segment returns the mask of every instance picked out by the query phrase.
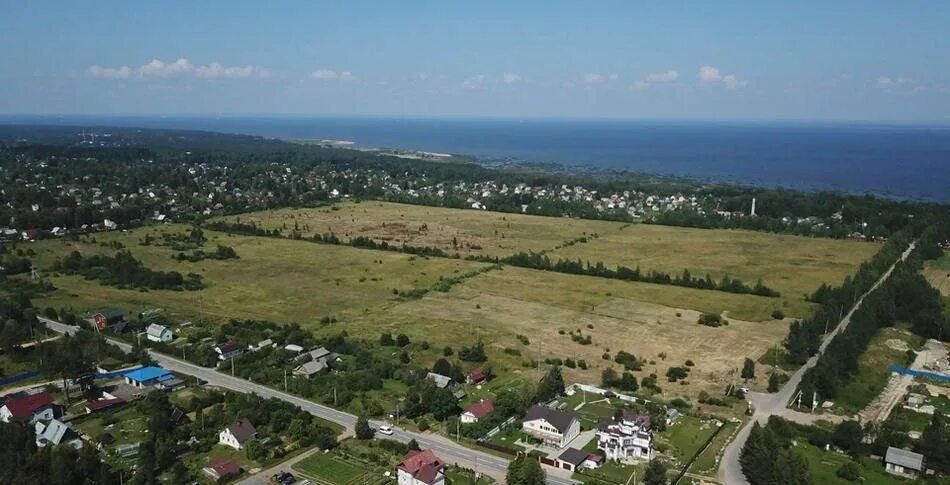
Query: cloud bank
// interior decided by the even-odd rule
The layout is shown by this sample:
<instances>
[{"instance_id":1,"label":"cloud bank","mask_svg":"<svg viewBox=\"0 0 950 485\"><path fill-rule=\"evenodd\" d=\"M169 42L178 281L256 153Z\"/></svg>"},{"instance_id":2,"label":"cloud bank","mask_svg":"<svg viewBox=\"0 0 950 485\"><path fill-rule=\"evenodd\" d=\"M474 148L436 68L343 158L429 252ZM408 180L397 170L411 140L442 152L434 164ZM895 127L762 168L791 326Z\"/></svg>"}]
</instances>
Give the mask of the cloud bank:
<instances>
[{"instance_id":1,"label":"cloud bank","mask_svg":"<svg viewBox=\"0 0 950 485\"><path fill-rule=\"evenodd\" d=\"M114 67L103 67L95 64L87 69L87 74L92 77L107 79L122 79L168 78L175 76L190 76L203 79L228 79L256 77L261 78L269 77L270 73L265 69L255 65L237 66L225 66L217 62L206 65L197 65L185 58L180 58L169 63L155 58L143 65L136 67L124 66Z\"/></svg>"}]
</instances>

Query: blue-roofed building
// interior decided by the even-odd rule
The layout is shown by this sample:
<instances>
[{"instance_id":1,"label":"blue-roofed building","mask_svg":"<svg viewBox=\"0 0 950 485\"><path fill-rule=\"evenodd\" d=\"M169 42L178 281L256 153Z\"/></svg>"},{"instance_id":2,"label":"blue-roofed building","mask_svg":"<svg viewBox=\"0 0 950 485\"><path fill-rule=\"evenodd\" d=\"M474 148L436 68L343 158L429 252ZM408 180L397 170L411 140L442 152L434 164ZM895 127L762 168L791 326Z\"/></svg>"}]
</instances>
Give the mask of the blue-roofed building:
<instances>
[{"instance_id":1,"label":"blue-roofed building","mask_svg":"<svg viewBox=\"0 0 950 485\"><path fill-rule=\"evenodd\" d=\"M125 379L128 384L140 388L154 385L160 382L175 378L167 369L155 366L147 366L132 371L125 374Z\"/></svg>"}]
</instances>

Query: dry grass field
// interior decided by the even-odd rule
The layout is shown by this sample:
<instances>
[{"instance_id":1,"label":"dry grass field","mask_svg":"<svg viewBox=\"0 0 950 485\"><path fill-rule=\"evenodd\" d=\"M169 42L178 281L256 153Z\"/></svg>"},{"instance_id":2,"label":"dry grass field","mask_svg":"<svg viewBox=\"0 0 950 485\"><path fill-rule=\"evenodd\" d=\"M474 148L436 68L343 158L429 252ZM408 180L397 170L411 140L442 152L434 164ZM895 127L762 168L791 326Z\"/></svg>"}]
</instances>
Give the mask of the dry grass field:
<instances>
[{"instance_id":1,"label":"dry grass field","mask_svg":"<svg viewBox=\"0 0 950 485\"><path fill-rule=\"evenodd\" d=\"M639 266L644 270L657 270L677 275L688 269L695 278L709 274L717 281L724 276L737 277L750 285L761 279L765 284L782 293L781 299L791 303L802 300L804 294L813 292L823 283L837 285L848 275L853 274L861 263L869 259L879 249L878 245L869 243L773 234L739 230L710 230L639 224L599 233L599 237L585 244L576 244L553 252L550 256L594 262L602 261L609 266L622 265L632 268Z\"/></svg>"},{"instance_id":2,"label":"dry grass field","mask_svg":"<svg viewBox=\"0 0 950 485\"><path fill-rule=\"evenodd\" d=\"M254 222L263 227L298 227L306 235L331 231L343 237L362 235L396 244L439 247L452 252L454 237L460 254L508 255L520 251L553 251L554 255L676 272L687 266L694 274L731 275L752 283L759 278L785 294L779 299L506 267L471 277L444 293L431 292L419 300L398 299L392 291L431 286L442 278L470 272L488 266L459 259L414 257L406 254L281 239L235 236L208 230L206 250L221 244L233 247L241 259L221 261L178 262L169 248L139 245L146 233L184 233L186 226L149 227L126 233L97 234L95 242L45 241L31 244L39 268L49 269L55 259L75 249L86 254L115 252L102 243L118 240L151 269L202 274L208 288L194 292L120 290L72 276L49 275L59 290L35 300L38 306L71 307L78 311L114 305L135 314L145 308L163 308L172 319L220 322L232 318L264 319L282 323L297 322L323 335L343 331L373 340L386 329L432 344L412 357L422 365L430 365L446 346L472 345L480 336L486 343L491 363L498 374L533 379L539 343L541 357L585 359L590 369L564 369L568 381L597 383L605 365L619 367L601 356L625 350L647 361L638 378L656 372L666 397L720 390L746 356L756 359L783 340L790 320L776 321L769 316L778 308L788 316L805 316L810 308L800 295L824 282L838 282L876 249L874 245L734 231L716 231L554 218L371 202L349 202L322 209L289 209L240 215L241 222ZM682 366L689 359L696 364L685 385L668 383L663 376L670 366ZM714 329L696 324L700 312L723 314L731 324ZM589 234L599 234L593 241L565 247L562 243ZM572 341L570 330L592 337L590 346ZM321 326L320 319L331 314L339 321ZM529 338L530 346L519 342L518 334Z\"/></svg>"},{"instance_id":3,"label":"dry grass field","mask_svg":"<svg viewBox=\"0 0 950 485\"><path fill-rule=\"evenodd\" d=\"M507 371L534 372L521 364L536 358L540 341L542 357L585 359L591 366L589 370L563 369L569 381L598 383L605 364L620 367L601 358L608 348L611 354L623 349L653 363L644 366L638 378L656 371L667 394L694 396L701 390L715 391L731 380L733 370L741 365L744 357L758 358L786 336L788 321L752 322L731 318L728 326L713 328L696 324L700 312L692 308L717 312L734 303L738 306L750 305L742 299L768 299L743 295L726 295L734 300L716 301L703 295L714 292L639 283L632 283L506 267L471 279L445 293L431 294L422 299L395 304L389 309L387 325L394 330L413 329L411 337L448 342L452 345L470 345L479 335L488 344L495 364L503 361ZM670 366L682 366L688 358L696 364L687 385L665 383L663 376ZM365 320L347 325L367 333L379 330L370 320ZM573 341L568 333L572 330L592 337L592 345L582 345ZM506 347L522 351L522 357L512 357L503 352ZM532 341L526 347L516 338L520 333ZM649 302L642 298L663 299L666 305Z\"/></svg>"},{"instance_id":4,"label":"dry grass field","mask_svg":"<svg viewBox=\"0 0 950 485\"><path fill-rule=\"evenodd\" d=\"M181 262L171 259L173 251L160 247L139 245L138 241L148 232L183 232L183 225L140 229L129 233L100 234L95 236L99 243L115 240L120 242L150 269L200 273L209 287L197 292L158 290L144 292L113 288L75 276L55 276L50 279L59 290L36 301L39 306L70 307L80 311L107 306L116 306L135 313L146 307L160 307L176 318L224 321L230 318L268 319L279 322L297 322L303 325L315 324L326 314L344 318L350 315L369 313L395 299L392 289L404 290L431 285L442 277L471 271L485 265L452 259L427 259L398 253L375 251L286 240L227 235L206 230L210 248L219 243L235 248L240 260ZM49 268L56 258L77 250L84 254L104 253L112 254L116 251L96 244L50 240L32 244L39 268Z\"/></svg>"},{"instance_id":5,"label":"dry grass field","mask_svg":"<svg viewBox=\"0 0 950 485\"><path fill-rule=\"evenodd\" d=\"M296 226L304 236L332 232L345 239L358 236L363 236L397 245L424 246L438 247L451 254L458 253L463 257L475 254L494 256L505 256L522 251L536 251L549 250L566 241L588 234L608 230L615 227L615 223L600 221L550 218L527 215L421 206L374 201L338 203L330 208L310 209L284 209L244 214L224 219L252 223L268 229L281 228L287 235Z\"/></svg>"},{"instance_id":6,"label":"dry grass field","mask_svg":"<svg viewBox=\"0 0 950 485\"><path fill-rule=\"evenodd\" d=\"M504 256L523 251L548 251L551 258L578 259L593 263L602 261L610 267L621 265L679 275L685 268L699 278L709 273L716 280L726 275L739 278L750 285L759 280L782 293L780 301L772 303L790 316L803 317L809 308L802 302L804 294L813 292L823 283L838 284L878 250L875 244L734 230L710 230L536 216L441 208L371 201L340 203L328 208L312 209L284 209L240 215L241 222L253 222L264 228L283 228L288 232L296 227L305 235L330 232L345 237L364 236L394 244L438 247L452 254ZM564 242L594 234L598 236L588 242L565 246ZM747 318L764 319L763 315L732 309Z\"/></svg>"}]
</instances>

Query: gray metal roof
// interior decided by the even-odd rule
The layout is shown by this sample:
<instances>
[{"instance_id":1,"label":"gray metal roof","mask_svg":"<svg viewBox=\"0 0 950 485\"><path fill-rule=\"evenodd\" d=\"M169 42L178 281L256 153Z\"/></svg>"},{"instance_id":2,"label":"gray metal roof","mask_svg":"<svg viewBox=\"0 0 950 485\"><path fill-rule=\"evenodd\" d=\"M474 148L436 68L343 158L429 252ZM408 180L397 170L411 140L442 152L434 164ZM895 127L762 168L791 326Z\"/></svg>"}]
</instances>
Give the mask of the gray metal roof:
<instances>
[{"instance_id":1,"label":"gray metal roof","mask_svg":"<svg viewBox=\"0 0 950 485\"><path fill-rule=\"evenodd\" d=\"M432 372L427 373L427 378L433 380L438 388L444 388L448 386L452 381L451 377L446 376Z\"/></svg>"},{"instance_id":2,"label":"gray metal roof","mask_svg":"<svg viewBox=\"0 0 950 485\"><path fill-rule=\"evenodd\" d=\"M914 470L921 471L923 470L923 455L911 451L893 447L888 447L885 458L885 462L890 463Z\"/></svg>"},{"instance_id":3,"label":"gray metal roof","mask_svg":"<svg viewBox=\"0 0 950 485\"><path fill-rule=\"evenodd\" d=\"M151 324L147 327L146 331L148 335L160 338L164 331L168 330L168 328L162 325L156 324Z\"/></svg>"}]
</instances>

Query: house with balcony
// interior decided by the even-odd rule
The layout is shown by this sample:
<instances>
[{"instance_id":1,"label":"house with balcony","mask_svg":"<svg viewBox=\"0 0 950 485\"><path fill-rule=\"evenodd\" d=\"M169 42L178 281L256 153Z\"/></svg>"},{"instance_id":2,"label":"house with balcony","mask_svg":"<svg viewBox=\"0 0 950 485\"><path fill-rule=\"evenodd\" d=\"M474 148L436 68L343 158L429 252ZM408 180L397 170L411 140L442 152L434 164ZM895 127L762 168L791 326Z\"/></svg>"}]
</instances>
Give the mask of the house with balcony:
<instances>
[{"instance_id":1,"label":"house with balcony","mask_svg":"<svg viewBox=\"0 0 950 485\"><path fill-rule=\"evenodd\" d=\"M522 431L532 437L542 442L543 445L560 449L565 447L580 434L580 417L576 413L551 409L546 407L535 405L527 411L522 424Z\"/></svg>"},{"instance_id":2,"label":"house with balcony","mask_svg":"<svg viewBox=\"0 0 950 485\"><path fill-rule=\"evenodd\" d=\"M652 459L653 439L650 417L647 415L624 411L618 418L600 423L597 430L598 450L602 451L606 459L622 461L647 460Z\"/></svg>"}]
</instances>

